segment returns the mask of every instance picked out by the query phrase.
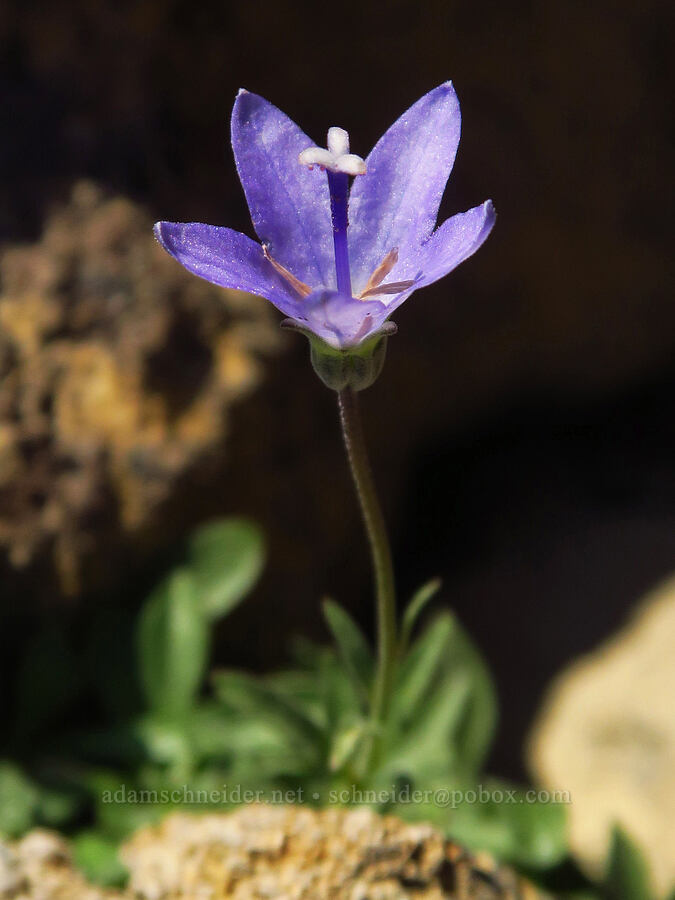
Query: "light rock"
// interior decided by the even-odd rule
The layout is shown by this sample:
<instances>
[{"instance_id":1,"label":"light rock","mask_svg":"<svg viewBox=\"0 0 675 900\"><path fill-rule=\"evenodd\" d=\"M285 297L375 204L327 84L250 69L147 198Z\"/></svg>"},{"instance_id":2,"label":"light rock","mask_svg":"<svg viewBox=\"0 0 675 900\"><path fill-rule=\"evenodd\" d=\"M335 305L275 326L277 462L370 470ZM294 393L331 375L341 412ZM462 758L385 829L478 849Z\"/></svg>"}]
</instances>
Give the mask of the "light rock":
<instances>
[{"instance_id":1,"label":"light rock","mask_svg":"<svg viewBox=\"0 0 675 900\"><path fill-rule=\"evenodd\" d=\"M123 895L88 884L80 873L73 868L69 847L65 840L53 833L42 830L35 830L14 843L6 843L0 840L0 900L121 900Z\"/></svg>"},{"instance_id":2,"label":"light rock","mask_svg":"<svg viewBox=\"0 0 675 900\"><path fill-rule=\"evenodd\" d=\"M175 813L158 826L142 829L124 846L121 855L131 874L125 891L108 891L87 884L73 867L68 844L58 836L38 829L12 844L0 841L0 900L248 900L464 900L545 900L541 895L506 868L483 856L478 860L428 826L408 825L393 817L382 817L367 809L347 810L337 808L318 811L300 806L246 806L228 814L194 816Z\"/></svg>"},{"instance_id":3,"label":"light rock","mask_svg":"<svg viewBox=\"0 0 675 900\"><path fill-rule=\"evenodd\" d=\"M531 737L529 755L531 768L536 778L551 790L570 791L571 797L569 826L572 851L590 874L599 875L606 859L612 826L618 822L642 848L650 865L658 892L668 891L675 882L675 578L648 595L632 621L613 638L587 658L575 662L555 683Z\"/></svg>"},{"instance_id":4,"label":"light rock","mask_svg":"<svg viewBox=\"0 0 675 900\"><path fill-rule=\"evenodd\" d=\"M478 869L475 860L430 827L406 824L392 817L382 817L366 809L349 810L333 809L318 811L299 806L248 806L226 815L191 816L175 813L158 826L143 829L123 848L122 857L132 874L129 889L138 900L211 900L268 898L278 900L447 900L535 900L539 895L496 864Z\"/></svg>"}]
</instances>

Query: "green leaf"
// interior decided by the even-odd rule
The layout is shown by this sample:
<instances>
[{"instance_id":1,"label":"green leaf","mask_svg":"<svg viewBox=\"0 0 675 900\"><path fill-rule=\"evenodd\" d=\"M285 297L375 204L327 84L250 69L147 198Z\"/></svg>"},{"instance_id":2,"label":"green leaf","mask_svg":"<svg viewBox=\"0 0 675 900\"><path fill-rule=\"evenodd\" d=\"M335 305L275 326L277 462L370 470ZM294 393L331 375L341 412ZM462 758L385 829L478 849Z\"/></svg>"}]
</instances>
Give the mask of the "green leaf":
<instances>
[{"instance_id":1,"label":"green leaf","mask_svg":"<svg viewBox=\"0 0 675 900\"><path fill-rule=\"evenodd\" d=\"M491 677L479 653L455 617L446 610L417 639L401 662L397 686L393 700L391 721L395 731L414 734L423 718L428 722L430 699L433 694L440 703L440 693L453 708L452 718L448 712L448 723L452 723L452 753L454 776L468 781L478 776L490 747L496 727L497 715L497 701Z\"/></svg>"},{"instance_id":2,"label":"green leaf","mask_svg":"<svg viewBox=\"0 0 675 900\"><path fill-rule=\"evenodd\" d=\"M39 798L39 791L37 787L21 770L18 766L8 761L0 761L0 834L12 837L19 836L33 826L35 822Z\"/></svg>"},{"instance_id":3,"label":"green leaf","mask_svg":"<svg viewBox=\"0 0 675 900\"><path fill-rule=\"evenodd\" d=\"M290 650L292 662L304 670L314 670L319 667L322 659L328 654L333 653L333 649L309 640L299 635L292 636L290 644Z\"/></svg>"},{"instance_id":4,"label":"green leaf","mask_svg":"<svg viewBox=\"0 0 675 900\"><path fill-rule=\"evenodd\" d=\"M608 900L651 900L655 896L652 892L648 866L640 849L621 827L615 826L613 830L604 885L604 894Z\"/></svg>"},{"instance_id":5,"label":"green leaf","mask_svg":"<svg viewBox=\"0 0 675 900\"><path fill-rule=\"evenodd\" d=\"M427 779L443 775L448 776L454 773L457 767L456 746L453 738L469 700L470 686L466 679L440 679L435 689L425 700L415 716L413 724L401 734L392 736L386 755L386 768L392 777L406 776L413 779L416 787L425 787Z\"/></svg>"},{"instance_id":6,"label":"green leaf","mask_svg":"<svg viewBox=\"0 0 675 900\"><path fill-rule=\"evenodd\" d=\"M183 784L176 785L168 780L164 768L147 766L135 773L101 769L87 771L80 780L85 784L94 804L96 832L116 842L124 839L140 827L158 822L172 807L169 791L162 795L162 788L182 788Z\"/></svg>"},{"instance_id":7,"label":"green leaf","mask_svg":"<svg viewBox=\"0 0 675 900\"><path fill-rule=\"evenodd\" d=\"M318 750L325 744L325 738L319 726L314 722L301 705L261 679L254 678L242 672L234 671L221 671L214 674L213 683L217 698L229 708L243 714L248 726L252 727L257 723L265 731L271 726L281 734L286 742L290 742L298 756L298 761L315 758Z\"/></svg>"},{"instance_id":8,"label":"green leaf","mask_svg":"<svg viewBox=\"0 0 675 900\"><path fill-rule=\"evenodd\" d=\"M82 871L88 880L101 885L110 887L123 886L128 876L128 872L119 857L118 846L116 842L95 831L84 831L75 836L72 841L72 845L75 863L78 869Z\"/></svg>"},{"instance_id":9,"label":"green leaf","mask_svg":"<svg viewBox=\"0 0 675 900\"><path fill-rule=\"evenodd\" d=\"M308 718L326 735L332 735L350 728L363 718L363 699L333 647L324 647L319 649L303 662L302 668L282 671L274 674L274 688L288 698L296 707L300 707Z\"/></svg>"},{"instance_id":10,"label":"green leaf","mask_svg":"<svg viewBox=\"0 0 675 900\"><path fill-rule=\"evenodd\" d=\"M437 673L449 649L450 638L455 622L448 612L439 616L423 633L417 640L401 664L393 702L392 712L395 719L404 727L410 723L421 712L426 695L437 682Z\"/></svg>"},{"instance_id":11,"label":"green leaf","mask_svg":"<svg viewBox=\"0 0 675 900\"><path fill-rule=\"evenodd\" d=\"M454 619L454 626L449 651L446 658L446 677L466 681L469 686L469 696L455 735L455 739L458 767L463 777L470 778L477 776L482 769L496 732L498 713L497 699L492 677L480 653L458 621Z\"/></svg>"},{"instance_id":12,"label":"green leaf","mask_svg":"<svg viewBox=\"0 0 675 900\"><path fill-rule=\"evenodd\" d=\"M195 580L199 601L205 614L212 620L225 615L247 595L258 579L264 564L265 548L262 533L256 524L246 518L229 518L210 523L201 527L191 537L188 546L188 565Z\"/></svg>"},{"instance_id":13,"label":"green leaf","mask_svg":"<svg viewBox=\"0 0 675 900\"><path fill-rule=\"evenodd\" d=\"M352 680L355 688L365 707L369 700L374 668L374 663L371 650L361 630L349 614L340 605L328 599L323 602L323 611L328 625L335 639L340 657L349 676Z\"/></svg>"},{"instance_id":14,"label":"green leaf","mask_svg":"<svg viewBox=\"0 0 675 900\"><path fill-rule=\"evenodd\" d=\"M320 721L329 734L333 734L351 726L362 719L364 710L362 700L352 680L346 672L343 664L332 649L323 656L314 672L314 677L317 683L320 714Z\"/></svg>"},{"instance_id":15,"label":"green leaf","mask_svg":"<svg viewBox=\"0 0 675 900\"><path fill-rule=\"evenodd\" d=\"M192 709L177 721L163 716L156 717L152 715L147 716L134 723L134 734L144 750L144 755L150 762L165 768L168 774L174 774L189 777L194 766L194 757L191 736L187 726L191 718Z\"/></svg>"},{"instance_id":16,"label":"green leaf","mask_svg":"<svg viewBox=\"0 0 675 900\"><path fill-rule=\"evenodd\" d=\"M428 781L444 772L446 778L468 780L477 776L492 738L496 716L496 701L489 676L480 658L456 620L449 612L443 612L417 639L401 663L388 729L388 744L385 769L393 777L403 776L414 779L416 787L426 788Z\"/></svg>"},{"instance_id":17,"label":"green leaf","mask_svg":"<svg viewBox=\"0 0 675 900\"><path fill-rule=\"evenodd\" d=\"M452 838L474 850L486 850L505 862L531 869L547 869L563 860L567 852L566 831L566 812L563 805L538 801L530 802L528 794L494 778L474 788L478 798L478 802L469 802L473 797L466 791L455 809L447 810L447 830ZM481 790L490 796L481 801Z\"/></svg>"},{"instance_id":18,"label":"green leaf","mask_svg":"<svg viewBox=\"0 0 675 900\"><path fill-rule=\"evenodd\" d=\"M208 657L208 623L199 603L194 579L186 569L179 569L170 575L149 598L140 614L137 633L137 645L143 690L150 708L158 714L173 718L182 716L192 707L204 675Z\"/></svg>"},{"instance_id":19,"label":"green leaf","mask_svg":"<svg viewBox=\"0 0 675 900\"><path fill-rule=\"evenodd\" d=\"M72 820L81 810L82 803L81 798L74 790L56 790L40 787L37 806L37 817L39 822L50 827L62 827Z\"/></svg>"},{"instance_id":20,"label":"green leaf","mask_svg":"<svg viewBox=\"0 0 675 900\"><path fill-rule=\"evenodd\" d=\"M338 771L354 761L367 740L372 739L372 723L367 720L363 720L337 733L334 738L329 761L329 766L332 772Z\"/></svg>"},{"instance_id":21,"label":"green leaf","mask_svg":"<svg viewBox=\"0 0 675 900\"><path fill-rule=\"evenodd\" d=\"M415 625L420 615L429 602L439 590L441 586L441 580L438 578L434 578L423 585L416 591L406 609L402 619L401 630L399 645L399 656L403 658L408 649L412 633Z\"/></svg>"},{"instance_id":22,"label":"green leaf","mask_svg":"<svg viewBox=\"0 0 675 900\"><path fill-rule=\"evenodd\" d=\"M231 760L232 754L232 735L237 723L236 719L220 704L215 701L210 700L201 703L192 710L185 722L185 728L189 733L192 750L199 765L217 763L227 764Z\"/></svg>"},{"instance_id":23,"label":"green leaf","mask_svg":"<svg viewBox=\"0 0 675 900\"><path fill-rule=\"evenodd\" d=\"M63 629L56 627L48 627L33 638L27 646L19 671L17 686L17 710L16 735L20 741L28 739L51 721L60 717L77 696L81 684L72 651Z\"/></svg>"},{"instance_id":24,"label":"green leaf","mask_svg":"<svg viewBox=\"0 0 675 900\"><path fill-rule=\"evenodd\" d=\"M169 804L135 801L137 800L107 802L99 799L96 805L96 812L97 826L103 835L116 842L124 840L135 831L144 826L156 824L166 815L170 808ZM136 795L141 796L141 789L124 784L124 789L132 798Z\"/></svg>"}]
</instances>

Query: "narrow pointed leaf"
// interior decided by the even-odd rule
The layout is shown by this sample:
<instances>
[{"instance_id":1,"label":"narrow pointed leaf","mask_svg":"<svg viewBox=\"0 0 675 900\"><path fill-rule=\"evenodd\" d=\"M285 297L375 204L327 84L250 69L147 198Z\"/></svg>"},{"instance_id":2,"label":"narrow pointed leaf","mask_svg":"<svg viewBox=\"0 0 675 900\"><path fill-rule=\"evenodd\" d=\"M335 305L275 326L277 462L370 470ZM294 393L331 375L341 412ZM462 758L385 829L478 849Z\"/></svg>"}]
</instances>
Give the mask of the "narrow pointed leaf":
<instances>
[{"instance_id":1,"label":"narrow pointed leaf","mask_svg":"<svg viewBox=\"0 0 675 900\"><path fill-rule=\"evenodd\" d=\"M407 651L412 633L415 625L420 615L429 602L439 590L441 586L441 580L438 578L434 578L423 585L416 591L404 613L401 627L400 646L400 656L403 657Z\"/></svg>"},{"instance_id":2,"label":"narrow pointed leaf","mask_svg":"<svg viewBox=\"0 0 675 900\"><path fill-rule=\"evenodd\" d=\"M323 606L323 610L327 623L336 642L340 657L360 697L367 703L372 682L374 665L372 653L368 644L362 632L351 616L339 605L331 600L325 600Z\"/></svg>"},{"instance_id":3,"label":"narrow pointed leaf","mask_svg":"<svg viewBox=\"0 0 675 900\"><path fill-rule=\"evenodd\" d=\"M467 633L456 619L450 648L447 658L448 678L466 678L470 686L470 695L455 736L458 764L466 776L477 775L481 770L491 746L497 728L498 708L496 693L491 674L481 654Z\"/></svg>"},{"instance_id":4,"label":"narrow pointed leaf","mask_svg":"<svg viewBox=\"0 0 675 900\"><path fill-rule=\"evenodd\" d=\"M338 771L349 763L355 758L370 735L370 723L363 721L345 730L338 733L333 742L329 763L331 771Z\"/></svg>"},{"instance_id":5,"label":"narrow pointed leaf","mask_svg":"<svg viewBox=\"0 0 675 900\"><path fill-rule=\"evenodd\" d=\"M416 641L401 664L397 686L395 693L393 712L395 719L403 724L413 718L422 705L426 695L435 682L436 676L448 650L450 638L454 624L453 619L448 613L444 613L430 625Z\"/></svg>"},{"instance_id":6,"label":"narrow pointed leaf","mask_svg":"<svg viewBox=\"0 0 675 900\"><path fill-rule=\"evenodd\" d=\"M410 726L400 736L392 738L386 765L393 779L403 776L413 779L418 786L425 784L427 779L439 776L447 778L454 773L457 766L455 734L470 699L470 686L467 679L442 680L434 691L425 700Z\"/></svg>"},{"instance_id":7,"label":"narrow pointed leaf","mask_svg":"<svg viewBox=\"0 0 675 900\"><path fill-rule=\"evenodd\" d=\"M478 775L489 750L496 726L497 711L496 698L490 675L480 655L454 616L446 611L430 625L416 640L401 663L397 688L394 696L391 727L400 734L416 731L426 715L426 708L441 689L452 704L456 714L452 721L452 758L456 774L468 778ZM462 695L463 701L461 705L454 706L455 695Z\"/></svg>"}]
</instances>

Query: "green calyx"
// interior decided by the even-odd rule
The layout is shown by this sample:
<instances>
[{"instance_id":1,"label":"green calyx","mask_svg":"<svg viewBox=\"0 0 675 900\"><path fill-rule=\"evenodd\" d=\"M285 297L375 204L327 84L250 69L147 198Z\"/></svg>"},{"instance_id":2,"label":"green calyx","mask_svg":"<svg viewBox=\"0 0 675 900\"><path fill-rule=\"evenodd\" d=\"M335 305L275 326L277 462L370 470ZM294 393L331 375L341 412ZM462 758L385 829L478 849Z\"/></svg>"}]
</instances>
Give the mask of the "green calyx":
<instances>
[{"instance_id":1,"label":"green calyx","mask_svg":"<svg viewBox=\"0 0 675 900\"><path fill-rule=\"evenodd\" d=\"M311 332L301 327L293 320L285 320L280 324L285 328L300 332L308 338L310 345L310 359L315 372L324 384L332 390L339 391L349 388L354 391L361 391L371 386L381 374L385 359L388 337L397 331L394 323L388 322L376 333L365 341L353 347L343 349L333 348Z\"/></svg>"}]
</instances>

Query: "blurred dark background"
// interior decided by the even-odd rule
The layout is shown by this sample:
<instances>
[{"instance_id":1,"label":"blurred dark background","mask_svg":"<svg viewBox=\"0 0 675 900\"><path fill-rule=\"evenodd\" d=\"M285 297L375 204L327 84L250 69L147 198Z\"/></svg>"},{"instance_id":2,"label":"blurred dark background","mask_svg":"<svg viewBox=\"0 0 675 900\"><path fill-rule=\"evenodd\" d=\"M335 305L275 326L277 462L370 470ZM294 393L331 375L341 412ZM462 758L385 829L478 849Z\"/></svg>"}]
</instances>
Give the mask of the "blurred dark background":
<instances>
[{"instance_id":1,"label":"blurred dark background","mask_svg":"<svg viewBox=\"0 0 675 900\"><path fill-rule=\"evenodd\" d=\"M404 596L433 574L444 577L442 600L455 608L496 671L503 725L492 768L518 776L523 736L551 675L617 628L645 590L675 569L675 307L672 296L672 5L665 2L369 2L336 8L297 3L87 0L5 1L0 10L2 294L0 298L0 527L4 660L10 669L37 622L68 616L75 629L103 604L134 608L194 524L217 513L245 513L261 521L270 543L269 567L253 598L222 624L215 659L265 670L284 662L291 634L323 636L318 600L329 591L370 627L369 562L339 440L334 398L311 374L304 340L277 334L276 317L259 299L226 298L177 272L177 264L158 257L147 228L153 219L200 220L252 232L227 139L230 107L240 85L267 96L319 141L332 123L349 128L354 151L365 154L385 128L422 93L452 77L463 107L463 138L442 209L442 217L493 197L499 221L487 245L448 279L420 293L400 312L384 375L362 398L376 475L384 496ZM82 398L80 384L103 386Z\"/></svg>"}]
</instances>

